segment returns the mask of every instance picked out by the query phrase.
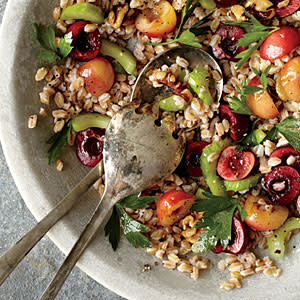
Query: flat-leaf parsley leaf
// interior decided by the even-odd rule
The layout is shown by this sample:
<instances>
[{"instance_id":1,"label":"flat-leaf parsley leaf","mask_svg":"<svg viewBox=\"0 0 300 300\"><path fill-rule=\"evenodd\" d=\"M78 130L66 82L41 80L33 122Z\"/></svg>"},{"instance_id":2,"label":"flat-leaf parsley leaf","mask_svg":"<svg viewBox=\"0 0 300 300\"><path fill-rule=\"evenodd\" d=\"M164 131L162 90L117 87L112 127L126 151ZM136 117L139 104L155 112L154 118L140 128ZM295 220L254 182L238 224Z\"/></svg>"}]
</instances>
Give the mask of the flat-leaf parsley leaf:
<instances>
[{"instance_id":1,"label":"flat-leaf parsley leaf","mask_svg":"<svg viewBox=\"0 0 300 300\"><path fill-rule=\"evenodd\" d=\"M147 196L139 197L138 194L133 194L123 199L122 201L115 205L110 218L104 228L106 236L109 235L109 241L112 246L113 250L116 250L118 246L120 238L120 221L122 222L122 226L125 236L135 248L138 244L142 247L150 247L151 244L147 237L142 234L142 232L149 232L150 229L134 220L125 212L124 208L140 209L149 207L148 204L153 202L158 197L154 196Z\"/></svg>"},{"instance_id":2,"label":"flat-leaf parsley leaf","mask_svg":"<svg viewBox=\"0 0 300 300\"><path fill-rule=\"evenodd\" d=\"M262 88L261 87L253 86L249 86L248 87L246 78L244 78L241 83L241 87L240 88L237 84L235 87L237 91L240 95L240 97L235 96L231 96L227 97L232 100L229 101L229 105L233 112L239 114L252 115L252 111L250 109L248 105L248 95L262 90Z\"/></svg>"},{"instance_id":3,"label":"flat-leaf parsley leaf","mask_svg":"<svg viewBox=\"0 0 300 300\"><path fill-rule=\"evenodd\" d=\"M46 142L47 144L51 145L48 151L48 163L49 165L53 163L56 159L64 146L67 142L68 137L69 138L71 130L72 124L71 126L71 121L68 121L68 123L66 123L61 131L56 133L49 138Z\"/></svg>"},{"instance_id":4,"label":"flat-leaf parsley leaf","mask_svg":"<svg viewBox=\"0 0 300 300\"><path fill-rule=\"evenodd\" d=\"M200 27L209 21L209 17L214 13L212 12L210 13L189 28L185 30L181 33L183 27L198 5L199 0L187 0L187 1L182 14L182 18L180 24L173 40L167 42L155 43L146 43L154 46L165 45L171 44L177 42L187 45L201 48L203 46L199 42L197 36L200 35L204 35L208 33L209 27Z\"/></svg>"},{"instance_id":5,"label":"flat-leaf parsley leaf","mask_svg":"<svg viewBox=\"0 0 300 300\"><path fill-rule=\"evenodd\" d=\"M239 209L242 220L247 216L245 209L241 207L240 202L241 197L237 198L224 197L220 196L216 196L206 192L202 194L205 198L198 199L194 205L191 207L191 211L204 212L202 218L193 226L196 228L205 228L205 231L201 233L196 243L193 245L192 250L197 253L202 253L208 250L212 250L216 246L219 241L225 249L229 243L231 239L232 229L232 221L235 210Z\"/></svg>"},{"instance_id":6,"label":"flat-leaf parsley leaf","mask_svg":"<svg viewBox=\"0 0 300 300\"><path fill-rule=\"evenodd\" d=\"M249 48L239 53L236 58L240 59L236 65L236 68L239 69L247 60L251 55L263 42L270 34L279 29L279 27L273 26L266 26L262 24L252 15L245 10L245 14L249 19L249 21L240 22L230 21L224 21L225 24L238 26L243 28L247 31L238 41L236 45L237 46L247 47L250 46Z\"/></svg>"},{"instance_id":7,"label":"flat-leaf parsley leaf","mask_svg":"<svg viewBox=\"0 0 300 300\"><path fill-rule=\"evenodd\" d=\"M123 207L118 203L116 205L116 209L121 221L124 234L128 241L135 247L139 246L144 247L151 247L151 244L148 238L141 233L151 232L151 229L144 225L138 222L133 219L125 212Z\"/></svg>"},{"instance_id":8,"label":"flat-leaf parsley leaf","mask_svg":"<svg viewBox=\"0 0 300 300\"><path fill-rule=\"evenodd\" d=\"M155 196L144 196L140 197L137 195L139 195L138 193L129 196L123 199L120 203L121 206L126 208L137 209L147 208L150 206L147 204L154 202L157 197Z\"/></svg>"},{"instance_id":9,"label":"flat-leaf parsley leaf","mask_svg":"<svg viewBox=\"0 0 300 300\"><path fill-rule=\"evenodd\" d=\"M291 145L295 150L300 151L300 118L294 118L290 116L274 126L272 130L268 133L264 140L270 140L275 141L279 132L280 132Z\"/></svg>"},{"instance_id":10,"label":"flat-leaf parsley leaf","mask_svg":"<svg viewBox=\"0 0 300 300\"><path fill-rule=\"evenodd\" d=\"M54 29L50 26L46 26L39 24L34 23L32 25L34 37L34 40L38 46L39 44L40 50L37 55L37 59L47 63L51 63L57 60L62 58L67 57L73 48L71 45L72 43L72 33L65 34L65 36L60 39L59 45L59 49L57 49L56 44L55 37L55 33Z\"/></svg>"}]
</instances>

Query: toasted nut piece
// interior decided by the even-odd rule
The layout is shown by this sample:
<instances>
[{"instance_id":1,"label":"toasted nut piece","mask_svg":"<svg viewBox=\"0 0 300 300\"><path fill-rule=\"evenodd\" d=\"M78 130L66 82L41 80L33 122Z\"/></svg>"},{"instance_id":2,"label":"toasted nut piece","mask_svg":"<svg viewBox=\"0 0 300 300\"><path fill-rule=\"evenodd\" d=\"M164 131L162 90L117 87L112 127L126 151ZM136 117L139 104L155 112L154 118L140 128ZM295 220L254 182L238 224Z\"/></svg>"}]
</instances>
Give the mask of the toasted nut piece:
<instances>
[{"instance_id":1,"label":"toasted nut piece","mask_svg":"<svg viewBox=\"0 0 300 300\"><path fill-rule=\"evenodd\" d=\"M128 5L127 3L122 7L118 7L117 10L116 14L112 11L109 13L108 18L108 23L115 29L120 28L121 26L126 13L128 12Z\"/></svg>"}]
</instances>

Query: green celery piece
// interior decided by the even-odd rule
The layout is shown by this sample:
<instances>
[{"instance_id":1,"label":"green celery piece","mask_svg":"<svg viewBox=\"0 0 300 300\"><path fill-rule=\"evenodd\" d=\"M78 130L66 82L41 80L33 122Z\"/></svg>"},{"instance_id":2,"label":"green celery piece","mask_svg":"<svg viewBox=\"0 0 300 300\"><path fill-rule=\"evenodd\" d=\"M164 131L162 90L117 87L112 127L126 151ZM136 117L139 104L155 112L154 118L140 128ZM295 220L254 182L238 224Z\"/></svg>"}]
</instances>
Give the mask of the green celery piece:
<instances>
[{"instance_id":1,"label":"green celery piece","mask_svg":"<svg viewBox=\"0 0 300 300\"><path fill-rule=\"evenodd\" d=\"M206 79L209 78L209 74L207 70L203 67L201 66L197 66L189 75L188 82L190 86L202 101L208 105L212 104L213 103L213 99L209 90L209 80Z\"/></svg>"},{"instance_id":2,"label":"green celery piece","mask_svg":"<svg viewBox=\"0 0 300 300\"><path fill-rule=\"evenodd\" d=\"M133 74L136 68L136 60L130 51L125 48L118 45L107 40L101 40L101 49L100 51L102 55L107 56L113 57L116 61L120 63L121 65L128 74Z\"/></svg>"},{"instance_id":3,"label":"green celery piece","mask_svg":"<svg viewBox=\"0 0 300 300\"><path fill-rule=\"evenodd\" d=\"M255 131L254 129L254 134L256 138L258 144L259 144L265 139L266 135L261 129L256 129Z\"/></svg>"},{"instance_id":4,"label":"green celery piece","mask_svg":"<svg viewBox=\"0 0 300 300\"><path fill-rule=\"evenodd\" d=\"M199 1L201 6L205 9L211 10L212 9L216 8L216 2L215 4L214 0L201 0Z\"/></svg>"},{"instance_id":5,"label":"green celery piece","mask_svg":"<svg viewBox=\"0 0 300 300\"><path fill-rule=\"evenodd\" d=\"M204 199L208 198L203 194L208 191L204 190L206 189L198 188L196 193L195 196L199 199Z\"/></svg>"},{"instance_id":6,"label":"green celery piece","mask_svg":"<svg viewBox=\"0 0 300 300\"><path fill-rule=\"evenodd\" d=\"M178 78L178 80L183 82L185 77L187 73L186 69L182 69L179 73Z\"/></svg>"},{"instance_id":7,"label":"green celery piece","mask_svg":"<svg viewBox=\"0 0 300 300\"><path fill-rule=\"evenodd\" d=\"M93 23L100 24L104 23L104 15L100 7L97 6L90 3L78 3L64 8L61 14L61 19L64 20L78 20L78 19L92 22Z\"/></svg>"},{"instance_id":8,"label":"green celery piece","mask_svg":"<svg viewBox=\"0 0 300 300\"><path fill-rule=\"evenodd\" d=\"M289 232L295 229L299 229L300 227L300 218L291 217L278 229L274 231L273 235L269 237L267 237L267 242L268 248L272 256L276 258L279 258L285 255L285 238Z\"/></svg>"},{"instance_id":9,"label":"green celery piece","mask_svg":"<svg viewBox=\"0 0 300 300\"><path fill-rule=\"evenodd\" d=\"M185 105L182 107L180 107L177 105L174 97L178 97L182 98L182 97L175 95L173 95L169 97L159 101L159 108L164 111L172 112L176 112L184 109L186 105ZM183 99L182 99L183 101L185 100Z\"/></svg>"},{"instance_id":10,"label":"green celery piece","mask_svg":"<svg viewBox=\"0 0 300 300\"><path fill-rule=\"evenodd\" d=\"M224 183L226 191L234 191L234 192L246 190L257 185L262 176L260 175L255 175L253 176L249 176L248 178L241 180L233 181L229 181L225 180Z\"/></svg>"},{"instance_id":11,"label":"green celery piece","mask_svg":"<svg viewBox=\"0 0 300 300\"><path fill-rule=\"evenodd\" d=\"M110 117L96 113L84 113L77 116L72 119L72 126L74 130L74 131L78 132L86 129L92 127L102 128L105 129L108 125L111 119Z\"/></svg>"},{"instance_id":12,"label":"green celery piece","mask_svg":"<svg viewBox=\"0 0 300 300\"><path fill-rule=\"evenodd\" d=\"M224 148L225 148L231 144L231 140L229 139L225 139L225 140L214 142L204 148L204 149L201 156L201 168L206 182L209 187L212 194L218 196L222 196L226 197L227 193L224 185L222 180L221 180L217 174L217 160L210 162L208 160L208 156L212 153L220 154Z\"/></svg>"}]
</instances>

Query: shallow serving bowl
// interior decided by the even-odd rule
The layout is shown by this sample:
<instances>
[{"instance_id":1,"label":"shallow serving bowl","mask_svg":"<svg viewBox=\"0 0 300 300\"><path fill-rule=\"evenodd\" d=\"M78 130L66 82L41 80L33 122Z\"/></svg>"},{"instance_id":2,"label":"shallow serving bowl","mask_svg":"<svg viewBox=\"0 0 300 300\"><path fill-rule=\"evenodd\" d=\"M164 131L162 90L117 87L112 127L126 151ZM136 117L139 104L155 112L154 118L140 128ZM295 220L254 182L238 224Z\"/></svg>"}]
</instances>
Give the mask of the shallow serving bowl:
<instances>
[{"instance_id":1,"label":"shallow serving bowl","mask_svg":"<svg viewBox=\"0 0 300 300\"><path fill-rule=\"evenodd\" d=\"M65 163L65 170L61 173L57 172L54 167L47 166L47 146L44 141L51 133L53 125L50 110L47 118L39 118L39 123L37 129L27 129L28 116L39 112L40 104L38 94L41 88L41 84L37 84L34 79L35 72L39 65L35 59L36 49L32 41L31 24L35 22L47 24L51 22L52 11L58 1L22 0L9 0L3 22L0 43L0 108L0 135L3 148L7 161L15 181L24 200L36 219L41 219L84 175L88 170L80 164L76 158L74 151L64 151L62 158ZM189 275L167 270L161 266L155 266L151 271L142 273L141 271L145 263L154 264L155 258L144 255L144 249L134 249L122 238L120 250L113 252L101 229L97 237L85 253L78 263L79 267L93 278L103 285L126 298L139 300L148 299L170 299L174 300L191 299L225 299L261 300L274 299L286 299L295 300L300 298L300 239L299 234L292 238L289 248L291 254L276 263L284 270L279 278L269 278L262 274L243 279L243 289L227 292L219 289L219 282L231 276L226 272L221 274L216 268L216 263L220 256L210 255L215 267L207 271L203 271L197 281L190 279ZM96 192L91 190L83 196L80 204L61 222L54 227L49 234L54 243L65 253L69 251L84 226L96 205L98 198Z\"/></svg>"}]
</instances>

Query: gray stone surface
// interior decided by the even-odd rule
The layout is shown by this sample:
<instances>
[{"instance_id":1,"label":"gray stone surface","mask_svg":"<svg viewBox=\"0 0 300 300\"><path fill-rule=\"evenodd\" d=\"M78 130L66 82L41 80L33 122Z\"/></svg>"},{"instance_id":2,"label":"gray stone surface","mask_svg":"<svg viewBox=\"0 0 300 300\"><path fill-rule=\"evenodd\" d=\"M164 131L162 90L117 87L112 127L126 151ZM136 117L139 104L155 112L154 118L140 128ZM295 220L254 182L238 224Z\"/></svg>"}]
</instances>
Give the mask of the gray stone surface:
<instances>
[{"instance_id":1,"label":"gray stone surface","mask_svg":"<svg viewBox=\"0 0 300 300\"><path fill-rule=\"evenodd\" d=\"M48 237L45 237L20 264L0 288L0 299L11 300L30 300L39 299L43 291L63 261L64 256L54 244L50 241ZM0 144L0 249L0 254L2 254L37 223L27 208L19 193L6 164L2 149ZM75 267L56 299L63 300L85 300L89 299L118 300L124 299L97 283L76 267ZM0 23L1 21L7 0L0 0Z\"/></svg>"}]
</instances>

